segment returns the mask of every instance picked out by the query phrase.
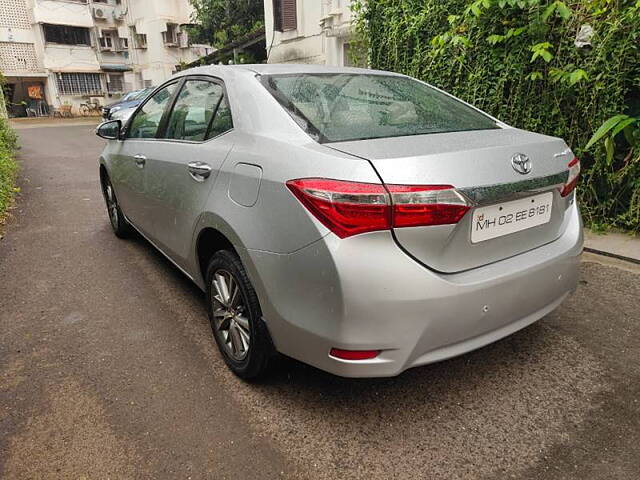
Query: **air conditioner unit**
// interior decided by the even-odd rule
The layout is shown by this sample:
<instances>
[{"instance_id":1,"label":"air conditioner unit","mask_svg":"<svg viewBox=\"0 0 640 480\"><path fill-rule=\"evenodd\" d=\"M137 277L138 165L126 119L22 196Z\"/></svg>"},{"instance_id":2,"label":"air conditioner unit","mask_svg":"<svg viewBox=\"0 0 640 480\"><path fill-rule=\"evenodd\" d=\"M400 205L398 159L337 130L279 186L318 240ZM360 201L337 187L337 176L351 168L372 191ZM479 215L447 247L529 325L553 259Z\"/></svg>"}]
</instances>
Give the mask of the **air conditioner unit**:
<instances>
[{"instance_id":1,"label":"air conditioner unit","mask_svg":"<svg viewBox=\"0 0 640 480\"><path fill-rule=\"evenodd\" d=\"M121 10L118 9L113 11L113 16L114 20L118 21L126 19L125 18L125 12Z\"/></svg>"},{"instance_id":2,"label":"air conditioner unit","mask_svg":"<svg viewBox=\"0 0 640 480\"><path fill-rule=\"evenodd\" d=\"M105 13L104 9L96 7L94 7L93 10L93 14L94 18L100 19L104 19L105 17Z\"/></svg>"}]
</instances>

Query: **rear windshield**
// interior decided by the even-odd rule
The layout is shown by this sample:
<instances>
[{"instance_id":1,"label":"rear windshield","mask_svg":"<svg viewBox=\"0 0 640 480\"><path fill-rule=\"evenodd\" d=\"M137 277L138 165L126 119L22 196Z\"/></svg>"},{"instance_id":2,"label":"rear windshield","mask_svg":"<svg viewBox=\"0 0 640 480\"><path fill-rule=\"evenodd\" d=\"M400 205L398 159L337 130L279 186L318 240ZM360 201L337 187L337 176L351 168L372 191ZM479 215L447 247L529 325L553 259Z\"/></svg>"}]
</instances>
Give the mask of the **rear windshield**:
<instances>
[{"instance_id":1,"label":"rear windshield","mask_svg":"<svg viewBox=\"0 0 640 480\"><path fill-rule=\"evenodd\" d=\"M318 142L333 142L459 131L493 129L498 128L494 120L472 108L425 84L407 77L372 74L288 74L284 75L264 75L259 78L267 89L303 129Z\"/></svg>"}]
</instances>

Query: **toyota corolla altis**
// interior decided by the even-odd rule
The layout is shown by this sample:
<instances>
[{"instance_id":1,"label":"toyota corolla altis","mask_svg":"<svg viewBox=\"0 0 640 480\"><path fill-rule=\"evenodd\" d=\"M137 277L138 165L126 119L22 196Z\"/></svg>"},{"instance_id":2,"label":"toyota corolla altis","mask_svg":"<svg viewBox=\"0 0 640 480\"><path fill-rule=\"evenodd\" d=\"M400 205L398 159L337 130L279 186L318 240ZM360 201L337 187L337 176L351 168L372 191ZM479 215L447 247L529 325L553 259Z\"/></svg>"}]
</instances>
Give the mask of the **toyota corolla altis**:
<instances>
[{"instance_id":1,"label":"toyota corolla altis","mask_svg":"<svg viewBox=\"0 0 640 480\"><path fill-rule=\"evenodd\" d=\"M583 237L575 190L581 165L563 140L513 128L444 92L412 78L384 71L300 65L203 66L181 72L156 89L124 124L118 120L101 124L96 133L109 140L100 158L100 179L113 231L121 238L137 230L205 292L213 333L225 362L238 375L247 379L262 374L277 351L337 375L357 377L397 375L405 369L459 355L504 337L549 314L575 289Z\"/></svg>"}]
</instances>

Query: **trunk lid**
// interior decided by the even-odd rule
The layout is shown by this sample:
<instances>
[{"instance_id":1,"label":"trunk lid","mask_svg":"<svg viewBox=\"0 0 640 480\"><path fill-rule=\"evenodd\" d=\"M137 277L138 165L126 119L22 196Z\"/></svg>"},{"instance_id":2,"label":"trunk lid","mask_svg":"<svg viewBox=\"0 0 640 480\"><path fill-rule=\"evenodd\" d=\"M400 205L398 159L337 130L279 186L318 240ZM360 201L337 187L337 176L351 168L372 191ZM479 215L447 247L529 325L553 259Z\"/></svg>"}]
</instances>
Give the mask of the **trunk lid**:
<instances>
[{"instance_id":1,"label":"trunk lid","mask_svg":"<svg viewBox=\"0 0 640 480\"><path fill-rule=\"evenodd\" d=\"M563 140L512 128L503 129L447 133L352 141L325 144L331 148L369 160L385 184L414 185L452 185L470 200L473 206L457 224L400 228L393 229L396 242L411 256L434 270L450 273L471 269L522 253L557 239L566 229L565 215L573 196L561 197L559 189L568 177L568 164L574 157ZM528 209L530 202L536 206L545 201L544 223L491 238L485 238L476 231L472 240L472 228L478 229L477 221L485 219L506 220L506 215ZM512 156L522 153L530 158L531 170L528 174L519 174L512 165ZM518 228L528 224L524 221ZM500 214L503 208L505 215Z\"/></svg>"}]
</instances>

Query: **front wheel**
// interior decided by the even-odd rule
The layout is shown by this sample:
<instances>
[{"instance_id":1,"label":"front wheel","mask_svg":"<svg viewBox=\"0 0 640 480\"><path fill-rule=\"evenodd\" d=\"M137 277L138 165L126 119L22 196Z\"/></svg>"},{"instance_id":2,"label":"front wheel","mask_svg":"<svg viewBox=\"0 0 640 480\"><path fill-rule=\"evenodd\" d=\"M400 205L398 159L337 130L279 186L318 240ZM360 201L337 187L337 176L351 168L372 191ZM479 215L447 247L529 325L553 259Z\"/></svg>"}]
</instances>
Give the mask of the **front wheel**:
<instances>
[{"instance_id":1,"label":"front wheel","mask_svg":"<svg viewBox=\"0 0 640 480\"><path fill-rule=\"evenodd\" d=\"M235 253L223 250L214 254L210 261L207 271L207 303L210 322L216 342L227 366L238 376L245 379L251 379L263 375L267 370L271 359L275 353L269 333L264 323L258 299L241 262Z\"/></svg>"}]
</instances>

